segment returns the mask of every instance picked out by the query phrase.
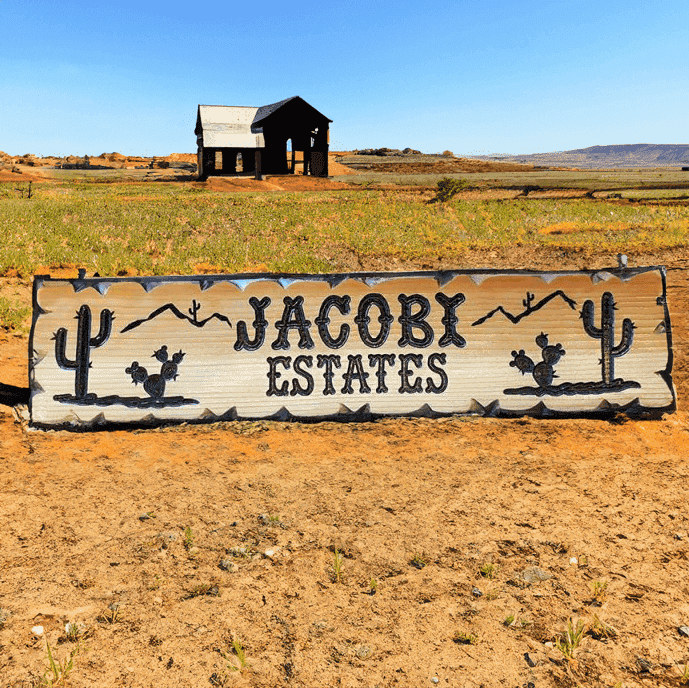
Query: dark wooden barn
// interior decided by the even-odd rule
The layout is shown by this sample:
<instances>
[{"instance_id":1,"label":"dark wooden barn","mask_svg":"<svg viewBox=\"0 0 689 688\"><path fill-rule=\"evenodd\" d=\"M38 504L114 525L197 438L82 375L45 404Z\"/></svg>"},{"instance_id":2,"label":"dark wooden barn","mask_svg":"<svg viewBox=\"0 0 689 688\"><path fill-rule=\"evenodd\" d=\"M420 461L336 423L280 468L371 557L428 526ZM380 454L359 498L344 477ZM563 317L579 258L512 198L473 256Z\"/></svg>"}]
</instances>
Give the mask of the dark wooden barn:
<instances>
[{"instance_id":1,"label":"dark wooden barn","mask_svg":"<svg viewBox=\"0 0 689 688\"><path fill-rule=\"evenodd\" d=\"M257 179L264 174L295 174L298 163L303 165L303 173L325 178L328 174L329 120L299 96L295 96L269 105L258 107L199 105L195 130L198 148L198 180L204 180L213 175L236 175L241 165L241 174L254 174ZM297 161L296 151L303 151L303 163Z\"/></svg>"}]
</instances>

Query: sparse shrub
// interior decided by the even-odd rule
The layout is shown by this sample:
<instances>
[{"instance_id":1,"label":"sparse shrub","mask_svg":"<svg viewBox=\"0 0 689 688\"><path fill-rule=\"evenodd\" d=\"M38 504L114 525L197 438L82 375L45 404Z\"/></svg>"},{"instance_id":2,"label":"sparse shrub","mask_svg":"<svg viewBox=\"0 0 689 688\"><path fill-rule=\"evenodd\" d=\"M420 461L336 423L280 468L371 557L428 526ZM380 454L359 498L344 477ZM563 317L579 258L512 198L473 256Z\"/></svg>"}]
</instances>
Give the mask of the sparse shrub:
<instances>
[{"instance_id":1,"label":"sparse shrub","mask_svg":"<svg viewBox=\"0 0 689 688\"><path fill-rule=\"evenodd\" d=\"M455 195L468 187L468 182L463 179L456 179L448 177L444 177L437 182L437 189L434 201L444 203L452 199Z\"/></svg>"}]
</instances>

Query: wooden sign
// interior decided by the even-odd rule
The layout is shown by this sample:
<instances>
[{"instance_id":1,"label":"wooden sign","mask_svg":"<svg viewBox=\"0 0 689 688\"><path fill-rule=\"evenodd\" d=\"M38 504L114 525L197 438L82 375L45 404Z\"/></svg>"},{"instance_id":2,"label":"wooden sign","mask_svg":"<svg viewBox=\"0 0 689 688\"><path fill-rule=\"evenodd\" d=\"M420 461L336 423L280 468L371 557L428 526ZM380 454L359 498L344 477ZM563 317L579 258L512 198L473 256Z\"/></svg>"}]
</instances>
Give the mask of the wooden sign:
<instances>
[{"instance_id":1,"label":"wooden sign","mask_svg":"<svg viewBox=\"0 0 689 688\"><path fill-rule=\"evenodd\" d=\"M321 275L263 275L68 279L35 278L30 362L31 416L34 426L52 426L264 418L316 419L389 415L435 415L459 413L563 415L674 410L671 334L663 267L584 272L548 272L453 271L433 273Z\"/></svg>"}]
</instances>

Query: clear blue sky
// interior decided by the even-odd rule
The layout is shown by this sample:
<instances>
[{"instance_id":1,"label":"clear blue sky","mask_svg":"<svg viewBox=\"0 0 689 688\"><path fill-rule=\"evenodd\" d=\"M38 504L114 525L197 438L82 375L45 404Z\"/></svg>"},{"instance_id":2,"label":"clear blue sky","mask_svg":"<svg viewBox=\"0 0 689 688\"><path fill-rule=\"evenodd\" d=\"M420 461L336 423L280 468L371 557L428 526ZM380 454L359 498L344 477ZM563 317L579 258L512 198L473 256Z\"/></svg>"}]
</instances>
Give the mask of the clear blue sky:
<instances>
[{"instance_id":1,"label":"clear blue sky","mask_svg":"<svg viewBox=\"0 0 689 688\"><path fill-rule=\"evenodd\" d=\"M648 1L626 0L573 1L435 0L428 2L364 0L263 2L150 0L99 2L77 0L0 0L0 150L16 155L31 152L39 155L94 154L117 151L126 154L157 155L196 151L194 129L197 104L263 105L298 94L331 119L332 150L385 146L418 148L424 152L451 150L457 154L530 153L572 149L599 144L644 143L689 143L689 0Z\"/></svg>"}]
</instances>

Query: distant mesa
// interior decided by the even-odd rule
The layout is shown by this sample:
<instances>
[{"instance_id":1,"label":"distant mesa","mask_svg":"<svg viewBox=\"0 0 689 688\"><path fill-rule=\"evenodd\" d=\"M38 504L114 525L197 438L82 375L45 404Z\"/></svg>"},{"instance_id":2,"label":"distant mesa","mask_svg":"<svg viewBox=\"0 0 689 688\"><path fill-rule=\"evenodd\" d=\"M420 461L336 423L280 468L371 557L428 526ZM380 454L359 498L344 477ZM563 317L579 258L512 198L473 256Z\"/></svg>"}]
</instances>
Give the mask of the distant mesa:
<instances>
[{"instance_id":1,"label":"distant mesa","mask_svg":"<svg viewBox=\"0 0 689 688\"><path fill-rule=\"evenodd\" d=\"M476 159L529 164L537 166L548 166L573 167L593 169L602 168L638 168L675 167L689 164L689 144L642 144L596 145L585 148L563 151L529 154L474 156Z\"/></svg>"}]
</instances>

